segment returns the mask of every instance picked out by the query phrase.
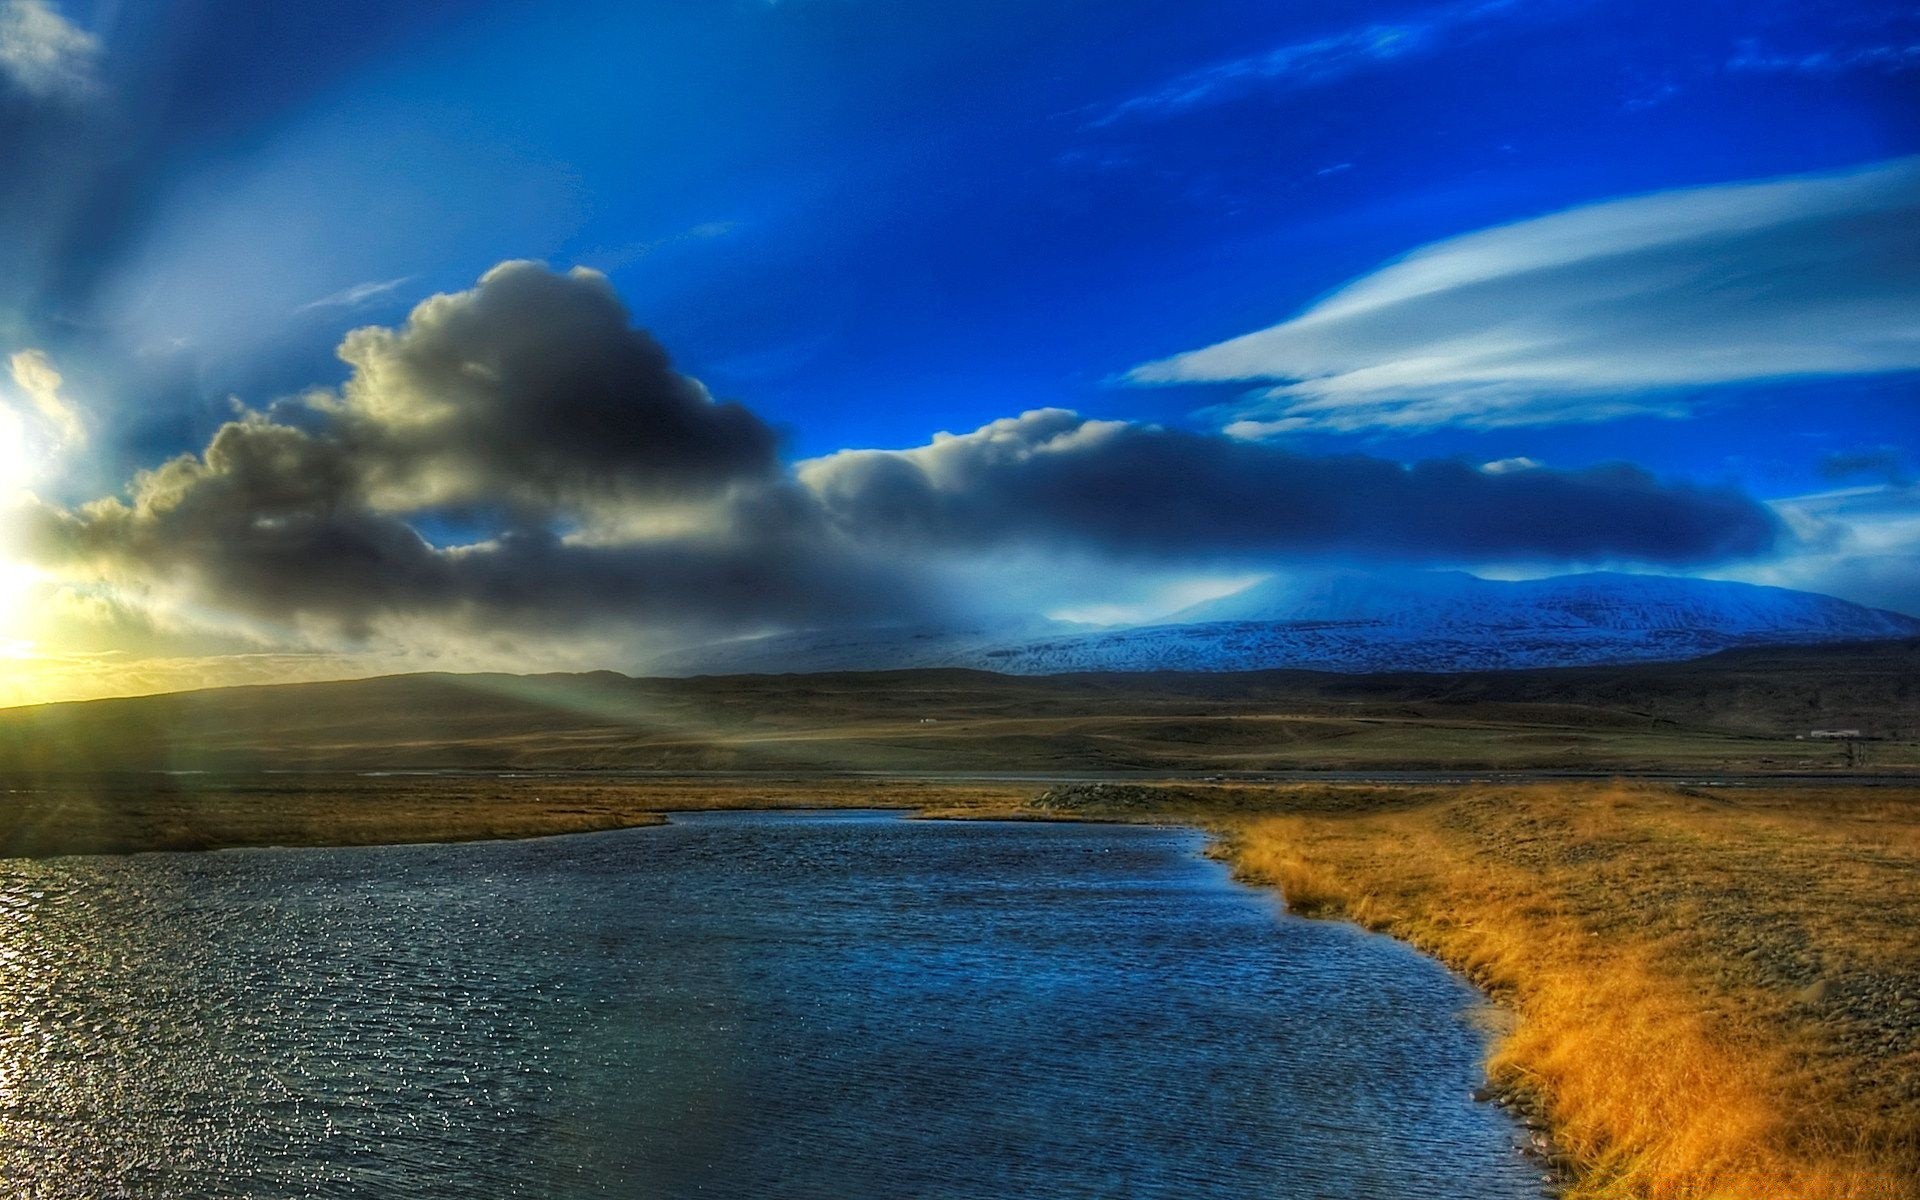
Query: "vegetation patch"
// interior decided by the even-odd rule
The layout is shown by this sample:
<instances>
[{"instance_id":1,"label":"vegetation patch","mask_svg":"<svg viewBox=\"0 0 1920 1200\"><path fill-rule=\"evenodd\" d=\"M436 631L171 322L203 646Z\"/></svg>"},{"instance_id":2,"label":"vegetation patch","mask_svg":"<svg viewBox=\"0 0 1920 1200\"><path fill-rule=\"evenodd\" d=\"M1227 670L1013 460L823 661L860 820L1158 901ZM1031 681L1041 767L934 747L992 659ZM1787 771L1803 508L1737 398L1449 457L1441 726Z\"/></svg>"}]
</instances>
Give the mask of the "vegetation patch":
<instances>
[{"instance_id":1,"label":"vegetation patch","mask_svg":"<svg viewBox=\"0 0 1920 1200\"><path fill-rule=\"evenodd\" d=\"M1546 1119L1553 1132L1549 1153L1571 1179L1570 1195L1597 1200L1630 1197L1742 1200L1888 1200L1915 1195L1920 1171L1920 796L1853 791L1745 793L1725 797L1650 786L1543 786L1467 789L1408 808L1359 807L1343 813L1284 811L1225 824L1225 854L1244 878L1278 886L1298 913L1343 917L1403 938L1464 972L1511 1012L1488 1065L1495 1092Z\"/></svg>"}]
</instances>

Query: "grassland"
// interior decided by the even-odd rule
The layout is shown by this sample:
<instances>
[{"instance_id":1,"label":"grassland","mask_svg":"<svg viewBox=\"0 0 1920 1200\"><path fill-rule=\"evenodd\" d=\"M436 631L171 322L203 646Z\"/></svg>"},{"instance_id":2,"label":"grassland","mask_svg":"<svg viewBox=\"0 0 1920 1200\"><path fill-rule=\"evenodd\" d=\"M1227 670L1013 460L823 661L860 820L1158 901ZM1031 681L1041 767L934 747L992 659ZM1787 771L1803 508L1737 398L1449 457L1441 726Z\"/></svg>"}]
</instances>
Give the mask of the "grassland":
<instances>
[{"instance_id":1,"label":"grassland","mask_svg":"<svg viewBox=\"0 0 1920 1200\"><path fill-rule=\"evenodd\" d=\"M1497 998L1507 1019L1488 1067L1499 1092L1551 1131L1547 1149L1579 1198L1719 1198L1723 1200L1885 1200L1920 1195L1920 790L1688 789L1617 783L1435 789L1305 786L1287 788L1079 786L1053 790L1041 804L1085 816L1181 816L1220 832L1222 854L1245 879L1280 887L1295 912L1350 919L1406 940L1459 969Z\"/></svg>"},{"instance_id":2,"label":"grassland","mask_svg":"<svg viewBox=\"0 0 1920 1200\"><path fill-rule=\"evenodd\" d=\"M432 675L221 690L0 710L0 774L40 776L73 771L325 771L374 769L757 771L803 776L820 772L1251 772L1304 769L1379 770L1393 768L1712 772L1845 771L1858 753L1876 770L1920 770L1920 642L1743 652L1687 664L1473 674L1348 676L1298 672L1010 677L970 671L914 671L835 675L638 679L617 675ZM1861 728L1872 739L1855 747L1805 736L1827 727Z\"/></svg>"}]
</instances>

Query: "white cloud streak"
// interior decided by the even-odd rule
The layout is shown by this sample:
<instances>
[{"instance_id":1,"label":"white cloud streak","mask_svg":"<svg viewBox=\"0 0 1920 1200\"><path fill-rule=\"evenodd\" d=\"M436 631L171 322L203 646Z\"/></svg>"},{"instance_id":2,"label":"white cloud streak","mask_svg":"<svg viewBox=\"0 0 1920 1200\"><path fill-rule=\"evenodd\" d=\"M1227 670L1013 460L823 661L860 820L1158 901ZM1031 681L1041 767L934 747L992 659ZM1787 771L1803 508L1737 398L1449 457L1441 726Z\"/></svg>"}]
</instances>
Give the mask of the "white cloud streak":
<instances>
[{"instance_id":1,"label":"white cloud streak","mask_svg":"<svg viewBox=\"0 0 1920 1200\"><path fill-rule=\"evenodd\" d=\"M1891 74L1920 70L1920 42L1895 40L1877 44L1840 46L1793 52L1771 50L1754 41L1743 42L1736 53L1725 65L1734 73L1829 76L1858 71L1870 71Z\"/></svg>"},{"instance_id":2,"label":"white cloud streak","mask_svg":"<svg viewBox=\"0 0 1920 1200\"><path fill-rule=\"evenodd\" d=\"M1324 86L1397 61L1432 55L1496 22L1521 12L1520 0L1471 0L1442 7L1408 21L1359 25L1311 39L1281 44L1256 54L1218 62L1187 72L1109 107L1088 124L1095 129L1131 120L1164 118L1229 102L1250 94Z\"/></svg>"},{"instance_id":3,"label":"white cloud streak","mask_svg":"<svg viewBox=\"0 0 1920 1200\"><path fill-rule=\"evenodd\" d=\"M405 276L389 280L359 283L301 306L296 312L306 312L324 309L339 308L352 309L390 295L415 280L417 276Z\"/></svg>"},{"instance_id":4,"label":"white cloud streak","mask_svg":"<svg viewBox=\"0 0 1920 1200\"><path fill-rule=\"evenodd\" d=\"M1684 415L1695 400L1686 390L1789 377L1866 375L1920 369L1920 156L1835 172L1685 189L1605 201L1428 245L1357 280L1279 325L1133 369L1129 381L1154 384L1244 381L1269 384L1224 410L1228 433L1255 438L1301 430L1344 432L1553 424L1647 414Z\"/></svg>"}]
</instances>

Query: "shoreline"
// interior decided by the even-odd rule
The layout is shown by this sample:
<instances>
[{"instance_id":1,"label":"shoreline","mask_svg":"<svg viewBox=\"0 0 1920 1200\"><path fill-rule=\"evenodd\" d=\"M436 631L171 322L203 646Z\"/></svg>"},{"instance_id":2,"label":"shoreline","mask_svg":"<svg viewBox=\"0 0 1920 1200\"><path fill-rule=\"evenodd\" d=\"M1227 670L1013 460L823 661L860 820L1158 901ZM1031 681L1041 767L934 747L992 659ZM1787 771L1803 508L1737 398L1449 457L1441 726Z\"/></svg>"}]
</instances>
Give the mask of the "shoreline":
<instances>
[{"instance_id":1,"label":"shoreline","mask_svg":"<svg viewBox=\"0 0 1920 1200\"><path fill-rule=\"evenodd\" d=\"M79 855L187 852L254 847L315 848L483 841L607 831L658 824L672 811L803 808L898 808L962 813L1018 810L1035 789L1022 784L775 777L717 780L686 776L645 781L567 778L253 775L245 776L83 776L43 780L36 787L0 786L0 858L48 858Z\"/></svg>"},{"instance_id":2,"label":"shoreline","mask_svg":"<svg viewBox=\"0 0 1920 1200\"><path fill-rule=\"evenodd\" d=\"M583 780L379 777L328 790L288 776L155 796L55 793L33 822L16 791L1 830L14 845L57 816L80 821L42 841L51 854L191 850L269 844L290 848L510 839L649 827L680 811L891 808L912 819L1143 822L1193 827L1239 882L1275 890L1293 915L1338 920L1393 937L1462 976L1510 1018L1494 1037L1482 1099L1502 1102L1533 1131L1533 1149L1567 1200L1779 1197L1783 1200L1897 1200L1920 1193L1920 895L1920 787L1710 789L1644 782L1246 784L1183 780L1058 783L1036 795L1032 784L851 778Z\"/></svg>"}]
</instances>

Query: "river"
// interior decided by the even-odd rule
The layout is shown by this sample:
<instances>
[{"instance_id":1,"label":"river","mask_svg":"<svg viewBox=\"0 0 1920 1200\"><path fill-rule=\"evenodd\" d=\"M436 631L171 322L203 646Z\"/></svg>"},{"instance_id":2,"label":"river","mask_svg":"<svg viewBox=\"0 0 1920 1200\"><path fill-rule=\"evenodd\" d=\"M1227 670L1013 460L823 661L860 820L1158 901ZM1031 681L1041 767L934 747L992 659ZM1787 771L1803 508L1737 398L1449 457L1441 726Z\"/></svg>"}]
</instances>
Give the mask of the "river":
<instances>
[{"instance_id":1,"label":"river","mask_svg":"<svg viewBox=\"0 0 1920 1200\"><path fill-rule=\"evenodd\" d=\"M1484 1049L1470 988L1406 947L1346 926L1287 917L1271 895L1233 883L1191 830L1123 826L922 822L879 813L713 813L677 817L666 827L513 842L0 861L0 1180L17 1196L854 1198L1494 1198L1539 1197L1539 1170L1513 1151L1516 1131L1501 1111L1472 1101Z\"/></svg>"}]
</instances>

